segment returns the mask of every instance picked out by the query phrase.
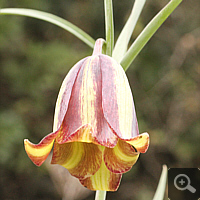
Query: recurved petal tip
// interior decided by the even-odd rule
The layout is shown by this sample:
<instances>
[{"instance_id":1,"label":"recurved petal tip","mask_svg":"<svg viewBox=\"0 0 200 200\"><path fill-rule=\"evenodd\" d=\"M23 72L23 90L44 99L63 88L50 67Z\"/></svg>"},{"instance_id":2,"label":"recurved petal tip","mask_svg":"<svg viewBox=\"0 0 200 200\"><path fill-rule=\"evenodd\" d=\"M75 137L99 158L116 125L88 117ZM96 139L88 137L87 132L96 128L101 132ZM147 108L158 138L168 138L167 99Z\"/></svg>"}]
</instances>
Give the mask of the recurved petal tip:
<instances>
[{"instance_id":1,"label":"recurved petal tip","mask_svg":"<svg viewBox=\"0 0 200 200\"><path fill-rule=\"evenodd\" d=\"M130 144L136 148L138 152L139 151L141 153L145 153L147 150L149 146L149 134L145 132L130 140L126 140L126 142Z\"/></svg>"},{"instance_id":2,"label":"recurved petal tip","mask_svg":"<svg viewBox=\"0 0 200 200\"><path fill-rule=\"evenodd\" d=\"M139 153L135 151L135 150L131 145L126 143L125 141L119 140L117 144L114 148L105 148L104 155L104 161L106 165L106 166L111 172L116 173L124 173L130 170L132 167L136 162L139 156Z\"/></svg>"},{"instance_id":3,"label":"recurved petal tip","mask_svg":"<svg viewBox=\"0 0 200 200\"><path fill-rule=\"evenodd\" d=\"M31 143L28 139L25 139L24 142L25 150L27 154L34 164L38 166L43 165L41 164L45 161L49 154L53 146L54 141L56 136L57 136L57 132L56 132L48 135L41 140L40 143L36 144Z\"/></svg>"},{"instance_id":4,"label":"recurved petal tip","mask_svg":"<svg viewBox=\"0 0 200 200\"><path fill-rule=\"evenodd\" d=\"M38 166L41 166L42 164L46 159L52 147L53 146L48 146L45 148L38 148L38 146L32 143L27 139L25 139L24 142L25 150L27 154L34 164Z\"/></svg>"}]
</instances>

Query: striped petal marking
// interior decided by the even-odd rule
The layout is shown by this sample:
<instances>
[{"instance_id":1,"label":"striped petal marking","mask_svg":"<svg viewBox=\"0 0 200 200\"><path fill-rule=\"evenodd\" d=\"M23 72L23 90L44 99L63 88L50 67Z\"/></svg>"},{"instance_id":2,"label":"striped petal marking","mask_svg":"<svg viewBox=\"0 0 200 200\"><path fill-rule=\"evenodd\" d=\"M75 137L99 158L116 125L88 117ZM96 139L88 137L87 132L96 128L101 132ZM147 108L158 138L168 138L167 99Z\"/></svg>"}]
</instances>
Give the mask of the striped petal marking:
<instances>
[{"instance_id":1,"label":"striped petal marking","mask_svg":"<svg viewBox=\"0 0 200 200\"><path fill-rule=\"evenodd\" d=\"M149 134L145 132L146 133L143 133L132 139L128 140L125 141L130 144L136 148L138 152L143 153L145 153L147 150L149 146Z\"/></svg>"},{"instance_id":2,"label":"striped petal marking","mask_svg":"<svg viewBox=\"0 0 200 200\"><path fill-rule=\"evenodd\" d=\"M43 165L41 164L45 161L49 154L53 146L54 141L57 136L58 132L54 132L56 133L52 133L43 138L39 144L34 144L30 142L26 139L24 141L25 150L27 154L34 164L38 166Z\"/></svg>"},{"instance_id":3,"label":"striped petal marking","mask_svg":"<svg viewBox=\"0 0 200 200\"><path fill-rule=\"evenodd\" d=\"M136 162L139 156L139 153L135 151L135 149L129 144L124 141L120 140L119 140L117 144L114 148L105 148L104 155L104 161L106 165L106 166L111 172L118 173L124 173L130 170L132 167Z\"/></svg>"},{"instance_id":4,"label":"striped petal marking","mask_svg":"<svg viewBox=\"0 0 200 200\"><path fill-rule=\"evenodd\" d=\"M24 142L25 149L29 157L33 162L35 165L39 166L45 161L49 154L53 146L54 141L57 136L59 132L56 132L57 130L60 126L62 122L65 115L66 111L68 108L68 104L71 94L72 88L78 72L84 61L84 59L80 61L71 69L66 77L63 82L58 96L54 118L54 128L53 126L54 133L52 133L43 138L39 144L34 144L25 139Z\"/></svg>"},{"instance_id":5,"label":"striped petal marking","mask_svg":"<svg viewBox=\"0 0 200 200\"><path fill-rule=\"evenodd\" d=\"M67 75L64 80L61 86L58 96L56 104L55 112L54 117L54 123L53 130L54 132L58 130L61 125L65 115L68 108L68 104L71 96L72 89L78 73L80 69L86 58L80 61L72 67Z\"/></svg>"},{"instance_id":6,"label":"striped petal marking","mask_svg":"<svg viewBox=\"0 0 200 200\"><path fill-rule=\"evenodd\" d=\"M102 86L101 67L100 69L101 64L99 61L99 56L92 56L87 58L83 64L78 74L72 90L71 96L69 102L67 111L62 124L59 130L59 134L57 138L57 143L61 144L72 141L78 141L99 144L109 147L114 147L117 143L117 137L109 126L103 115L102 102Z\"/></svg>"},{"instance_id":7,"label":"striped petal marking","mask_svg":"<svg viewBox=\"0 0 200 200\"><path fill-rule=\"evenodd\" d=\"M54 147L53 155L51 164L58 164L68 169L69 172L74 176L80 179L84 179L93 175L98 171L101 165L102 159L102 152L100 148L96 145L91 143L77 142L72 142L61 144L57 144L59 143L55 142Z\"/></svg>"},{"instance_id":8,"label":"striped petal marking","mask_svg":"<svg viewBox=\"0 0 200 200\"><path fill-rule=\"evenodd\" d=\"M116 191L118 188L121 180L122 174L117 174L110 171L109 171L104 162L102 162L99 170L92 176L85 179L80 179L80 182L86 187L91 190L95 190L112 191ZM102 149L106 147L101 147Z\"/></svg>"},{"instance_id":9,"label":"striped petal marking","mask_svg":"<svg viewBox=\"0 0 200 200\"><path fill-rule=\"evenodd\" d=\"M124 139L131 139L139 134L137 121L134 104L132 95L128 80L124 71L122 67L113 59L105 55L100 55L99 57L101 61L102 81L102 101L103 111L105 118L110 126L112 128L119 138Z\"/></svg>"}]
</instances>

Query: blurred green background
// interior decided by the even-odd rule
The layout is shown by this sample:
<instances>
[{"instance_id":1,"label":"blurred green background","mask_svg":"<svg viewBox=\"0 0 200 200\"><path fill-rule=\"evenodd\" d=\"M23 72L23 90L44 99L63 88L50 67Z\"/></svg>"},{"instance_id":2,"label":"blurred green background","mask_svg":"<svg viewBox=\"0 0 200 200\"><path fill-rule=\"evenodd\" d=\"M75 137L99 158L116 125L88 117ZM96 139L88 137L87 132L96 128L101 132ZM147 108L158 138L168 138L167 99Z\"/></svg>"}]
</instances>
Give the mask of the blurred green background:
<instances>
[{"instance_id":1,"label":"blurred green background","mask_svg":"<svg viewBox=\"0 0 200 200\"><path fill-rule=\"evenodd\" d=\"M61 84L68 71L76 62L92 53L91 49L72 35L60 28L46 22L30 18L15 16L0 16L0 145L0 195L3 200L37 200L65 199L69 200L82 199L94 199L94 192L89 192L72 181L61 183L56 179L58 171L63 175L68 173L61 168L52 169L48 161L40 168L36 167L26 155L23 145L23 138L29 138L33 143L38 143L41 138L52 131L54 108L58 92ZM182 4L178 7L157 32L135 60L127 72L134 97L139 125L140 133L146 131L150 134L151 142L148 152L142 155L132 170L124 175L118 191L114 193L108 193L107 199L143 200L152 199L157 186L163 163L170 167L200 167L200 56L200 0L191 1L183 0ZM1 0L0 7L29 8L50 12L66 19L78 26L95 38L104 37L104 17L103 0L44 0L40 1L24 0ZM168 1L152 0L147 0L141 16L131 39L132 42L152 18ZM116 39L131 11L134 0L113 1L114 9L115 35Z\"/></svg>"}]
</instances>

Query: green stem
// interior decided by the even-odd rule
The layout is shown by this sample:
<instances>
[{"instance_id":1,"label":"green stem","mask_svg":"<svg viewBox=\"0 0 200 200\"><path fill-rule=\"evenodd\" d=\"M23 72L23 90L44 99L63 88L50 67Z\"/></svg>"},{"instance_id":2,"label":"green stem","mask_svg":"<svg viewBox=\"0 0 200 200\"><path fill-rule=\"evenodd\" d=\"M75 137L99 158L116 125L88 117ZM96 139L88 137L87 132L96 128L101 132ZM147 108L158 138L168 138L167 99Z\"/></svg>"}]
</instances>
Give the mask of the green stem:
<instances>
[{"instance_id":1,"label":"green stem","mask_svg":"<svg viewBox=\"0 0 200 200\"><path fill-rule=\"evenodd\" d=\"M105 40L100 38L96 40L95 45L93 50L93 54L91 55L95 55L102 54L102 52L105 52L104 48L105 44Z\"/></svg>"},{"instance_id":2,"label":"green stem","mask_svg":"<svg viewBox=\"0 0 200 200\"><path fill-rule=\"evenodd\" d=\"M124 56L120 64L121 64L125 71L126 71L132 62L142 49L149 40L163 23L167 18L181 2L183 0L171 0L157 15L153 18L141 33L134 42L131 46L127 52Z\"/></svg>"},{"instance_id":3,"label":"green stem","mask_svg":"<svg viewBox=\"0 0 200 200\"><path fill-rule=\"evenodd\" d=\"M102 191L98 190L96 192L95 200L105 200L106 198L106 191Z\"/></svg>"},{"instance_id":4,"label":"green stem","mask_svg":"<svg viewBox=\"0 0 200 200\"><path fill-rule=\"evenodd\" d=\"M105 17L105 21L106 37L106 54L110 56L112 55L112 52L114 44L114 30L113 13L113 9L112 0L104 0Z\"/></svg>"}]
</instances>

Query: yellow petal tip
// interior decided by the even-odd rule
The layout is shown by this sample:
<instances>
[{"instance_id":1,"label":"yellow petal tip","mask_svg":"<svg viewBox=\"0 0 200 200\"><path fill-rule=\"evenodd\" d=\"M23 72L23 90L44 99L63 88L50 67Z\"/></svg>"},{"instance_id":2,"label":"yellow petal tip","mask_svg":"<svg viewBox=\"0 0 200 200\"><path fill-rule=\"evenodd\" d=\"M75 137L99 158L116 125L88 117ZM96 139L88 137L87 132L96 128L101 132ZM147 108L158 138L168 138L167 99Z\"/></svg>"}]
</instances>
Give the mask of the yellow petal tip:
<instances>
[{"instance_id":1,"label":"yellow petal tip","mask_svg":"<svg viewBox=\"0 0 200 200\"><path fill-rule=\"evenodd\" d=\"M146 131L145 133L143 133L132 139L127 141L126 142L130 144L136 148L136 150L140 152L141 153L145 153L147 150L149 146L149 135Z\"/></svg>"}]
</instances>

